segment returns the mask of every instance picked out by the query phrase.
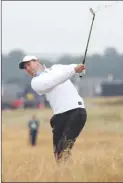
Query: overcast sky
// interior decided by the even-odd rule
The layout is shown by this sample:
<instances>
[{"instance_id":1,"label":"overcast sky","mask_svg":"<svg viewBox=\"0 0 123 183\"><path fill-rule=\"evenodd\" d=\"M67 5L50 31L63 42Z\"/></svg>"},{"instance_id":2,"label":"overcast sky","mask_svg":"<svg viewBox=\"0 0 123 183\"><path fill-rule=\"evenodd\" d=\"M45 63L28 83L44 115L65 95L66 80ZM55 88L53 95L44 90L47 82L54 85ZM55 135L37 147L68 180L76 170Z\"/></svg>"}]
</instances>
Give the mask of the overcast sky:
<instances>
[{"instance_id":1,"label":"overcast sky","mask_svg":"<svg viewBox=\"0 0 123 183\"><path fill-rule=\"evenodd\" d=\"M89 31L92 16L88 9L91 7L95 9L100 5L102 9L97 13L92 33L91 41L89 47L88 54L97 53L103 53L105 48L109 46L117 49L119 53L123 53L123 2L111 2L104 1L100 2L96 1L89 2L79 1L78 2L74 1L67 2L63 1L50 1L43 1L30 1L26 2L22 1L16 2L10 2L2 1L2 47L3 53L11 52L11 50L19 48L30 54L33 53L43 54L50 53L62 54L63 53L78 54L82 54L84 51ZM113 6L107 8L103 8L105 4L108 5L112 4Z\"/></svg>"}]
</instances>

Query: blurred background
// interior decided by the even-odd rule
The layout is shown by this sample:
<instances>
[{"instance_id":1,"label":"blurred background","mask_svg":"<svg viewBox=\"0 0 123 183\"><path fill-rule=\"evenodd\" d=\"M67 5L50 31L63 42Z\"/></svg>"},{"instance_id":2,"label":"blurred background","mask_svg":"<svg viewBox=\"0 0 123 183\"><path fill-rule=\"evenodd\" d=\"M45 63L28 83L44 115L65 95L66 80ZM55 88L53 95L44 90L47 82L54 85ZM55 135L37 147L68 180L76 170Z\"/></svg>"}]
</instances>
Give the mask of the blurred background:
<instances>
[{"instance_id":1,"label":"blurred background","mask_svg":"<svg viewBox=\"0 0 123 183\"><path fill-rule=\"evenodd\" d=\"M88 52L86 64L87 71L86 72L86 76L81 79L77 76L73 77L72 80L76 86L81 96L85 97L108 96L123 96L123 46L122 42L123 34L122 36L123 28L123 15L122 11L123 3L121 2L70 2L45 2L2 2L2 109L10 108L13 109L23 107L25 108L30 107L42 107L48 104L44 96L40 97L31 89L30 84L31 78L24 72L19 70L18 63L25 55L30 54L39 57L40 61L48 67L49 67L53 64L64 64L81 63L82 61L91 22L91 15L88 8L92 7L94 10L98 10L95 20Z\"/></svg>"},{"instance_id":2,"label":"blurred background","mask_svg":"<svg viewBox=\"0 0 123 183\"><path fill-rule=\"evenodd\" d=\"M2 170L2 182L39 182L44 181L87 182L123 182L123 174L122 170L123 164L123 74L123 1L117 1L48 1L2 1L2 91ZM73 148L73 164L60 170L56 166L54 162L52 142L52 129L49 123L50 119L53 114L45 96L39 96L31 89L30 82L31 78L25 71L19 70L18 63L26 55L34 55L40 59L41 63L46 65L46 67L50 67L54 64L66 64L81 63L83 58L92 18L89 8L92 8L97 11L86 60L86 75L81 79L76 75L71 79L80 94L84 99L88 115L87 122L75 145L75 151ZM28 122L34 114L40 122L40 126L36 148L32 148L29 144Z\"/></svg>"}]
</instances>

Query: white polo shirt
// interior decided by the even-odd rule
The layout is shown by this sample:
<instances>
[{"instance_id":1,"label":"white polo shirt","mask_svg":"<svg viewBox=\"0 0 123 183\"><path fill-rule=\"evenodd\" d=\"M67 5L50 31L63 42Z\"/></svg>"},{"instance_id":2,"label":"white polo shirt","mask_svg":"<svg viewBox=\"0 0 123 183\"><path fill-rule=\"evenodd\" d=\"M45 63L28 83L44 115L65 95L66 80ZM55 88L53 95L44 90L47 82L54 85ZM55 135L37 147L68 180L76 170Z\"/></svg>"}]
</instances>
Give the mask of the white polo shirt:
<instances>
[{"instance_id":1,"label":"white polo shirt","mask_svg":"<svg viewBox=\"0 0 123 183\"><path fill-rule=\"evenodd\" d=\"M79 108L85 108L84 102L82 98L79 95L77 91L77 90L73 84L70 79L72 76L76 74L74 69L76 65L76 64L65 65L55 64L57 65L53 65L50 69L46 69L37 76L33 78L32 77L31 85L32 89L36 91L39 95L41 95L45 94L53 111L54 114L59 114L68 111L72 109Z\"/></svg>"}]
</instances>

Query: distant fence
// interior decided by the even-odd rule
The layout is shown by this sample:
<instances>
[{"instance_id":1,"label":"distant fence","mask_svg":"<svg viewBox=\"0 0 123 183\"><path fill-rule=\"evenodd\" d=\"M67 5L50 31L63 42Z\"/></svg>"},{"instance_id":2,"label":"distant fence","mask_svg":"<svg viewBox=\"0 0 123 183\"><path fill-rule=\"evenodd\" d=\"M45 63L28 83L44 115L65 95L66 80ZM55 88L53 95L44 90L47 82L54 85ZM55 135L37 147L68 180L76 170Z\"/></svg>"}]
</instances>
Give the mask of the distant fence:
<instances>
[{"instance_id":1,"label":"distant fence","mask_svg":"<svg viewBox=\"0 0 123 183\"><path fill-rule=\"evenodd\" d=\"M87 97L104 96L123 96L123 81L119 81L111 80L113 81L108 81L107 78L90 77L86 77L86 76L81 79L78 77L75 78L75 83L79 93L82 97Z\"/></svg>"}]
</instances>

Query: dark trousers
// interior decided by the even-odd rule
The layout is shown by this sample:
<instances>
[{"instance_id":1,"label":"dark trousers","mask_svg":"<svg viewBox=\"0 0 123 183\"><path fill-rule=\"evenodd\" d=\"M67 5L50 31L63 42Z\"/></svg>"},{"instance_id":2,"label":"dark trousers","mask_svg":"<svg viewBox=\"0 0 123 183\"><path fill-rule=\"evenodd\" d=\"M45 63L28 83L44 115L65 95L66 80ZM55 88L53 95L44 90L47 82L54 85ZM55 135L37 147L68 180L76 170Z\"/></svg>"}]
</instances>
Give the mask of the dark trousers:
<instances>
[{"instance_id":1,"label":"dark trousers","mask_svg":"<svg viewBox=\"0 0 123 183\"><path fill-rule=\"evenodd\" d=\"M37 130L34 130L30 129L30 141L31 145L34 145L32 146L36 145L37 134Z\"/></svg>"},{"instance_id":2,"label":"dark trousers","mask_svg":"<svg viewBox=\"0 0 123 183\"><path fill-rule=\"evenodd\" d=\"M79 135L85 124L87 116L86 110L83 108L76 108L78 109L74 109L61 114L54 115L51 119L50 122L52 129L53 127L52 133L53 131L53 143L55 156L56 160L63 159L65 159L64 160L68 158L70 154L70 150L72 149L73 145L76 140L76 139Z\"/></svg>"}]
</instances>

